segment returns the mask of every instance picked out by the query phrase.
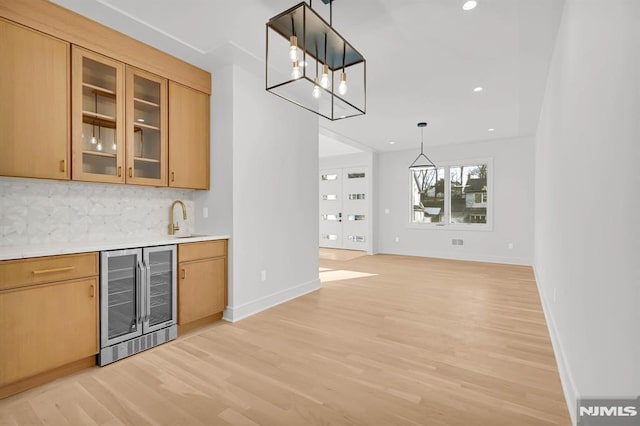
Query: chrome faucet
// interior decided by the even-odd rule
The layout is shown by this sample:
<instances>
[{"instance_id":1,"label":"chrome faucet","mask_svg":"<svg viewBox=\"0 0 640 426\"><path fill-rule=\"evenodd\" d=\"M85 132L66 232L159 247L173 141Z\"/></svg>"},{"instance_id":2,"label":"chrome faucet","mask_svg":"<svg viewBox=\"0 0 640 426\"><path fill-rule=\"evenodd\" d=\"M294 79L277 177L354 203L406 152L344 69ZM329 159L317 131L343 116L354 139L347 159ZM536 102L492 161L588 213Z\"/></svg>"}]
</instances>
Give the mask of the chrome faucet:
<instances>
[{"instance_id":1,"label":"chrome faucet","mask_svg":"<svg viewBox=\"0 0 640 426\"><path fill-rule=\"evenodd\" d=\"M170 208L170 218L169 231L169 235L174 235L176 231L179 231L180 229L177 223L174 224L174 209L176 205L177 204L181 205L182 209L183 216L183 220L186 220L187 218L186 208L184 203L179 200L175 200L172 204Z\"/></svg>"}]
</instances>

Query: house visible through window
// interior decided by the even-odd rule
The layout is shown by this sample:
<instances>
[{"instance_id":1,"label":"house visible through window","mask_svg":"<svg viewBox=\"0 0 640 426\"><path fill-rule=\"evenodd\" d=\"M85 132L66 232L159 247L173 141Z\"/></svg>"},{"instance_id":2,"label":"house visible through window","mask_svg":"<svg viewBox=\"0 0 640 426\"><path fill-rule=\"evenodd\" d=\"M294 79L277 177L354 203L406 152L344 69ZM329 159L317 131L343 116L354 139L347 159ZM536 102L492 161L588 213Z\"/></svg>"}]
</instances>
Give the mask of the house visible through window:
<instances>
[{"instance_id":1,"label":"house visible through window","mask_svg":"<svg viewBox=\"0 0 640 426\"><path fill-rule=\"evenodd\" d=\"M488 178L489 168L487 163L454 165L443 166L437 169L428 169L411 171L412 207L411 222L419 224L426 223L443 225L460 224L487 224L489 211L488 196Z\"/></svg>"}]
</instances>

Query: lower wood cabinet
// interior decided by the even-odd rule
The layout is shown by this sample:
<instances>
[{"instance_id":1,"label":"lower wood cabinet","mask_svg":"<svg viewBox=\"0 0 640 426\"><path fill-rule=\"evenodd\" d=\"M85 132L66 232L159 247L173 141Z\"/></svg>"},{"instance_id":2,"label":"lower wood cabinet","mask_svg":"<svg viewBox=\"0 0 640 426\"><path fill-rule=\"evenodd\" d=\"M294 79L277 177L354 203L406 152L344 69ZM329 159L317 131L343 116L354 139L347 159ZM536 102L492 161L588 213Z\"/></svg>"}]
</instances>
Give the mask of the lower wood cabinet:
<instances>
[{"instance_id":1,"label":"lower wood cabinet","mask_svg":"<svg viewBox=\"0 0 640 426\"><path fill-rule=\"evenodd\" d=\"M178 317L179 333L183 333L201 325L209 323L221 318L227 303L227 240L222 240L180 244L178 248Z\"/></svg>"},{"instance_id":2,"label":"lower wood cabinet","mask_svg":"<svg viewBox=\"0 0 640 426\"><path fill-rule=\"evenodd\" d=\"M98 323L99 319L98 296L98 253L62 256L0 262L0 352L0 398L10 395L57 377L53 370L63 369L64 373L95 364L94 356L99 350ZM38 277L36 285L22 277L28 268L30 275ZM52 282L42 282L44 276L49 276ZM39 380L38 375L47 376ZM78 275L92 275L82 277Z\"/></svg>"}]
</instances>

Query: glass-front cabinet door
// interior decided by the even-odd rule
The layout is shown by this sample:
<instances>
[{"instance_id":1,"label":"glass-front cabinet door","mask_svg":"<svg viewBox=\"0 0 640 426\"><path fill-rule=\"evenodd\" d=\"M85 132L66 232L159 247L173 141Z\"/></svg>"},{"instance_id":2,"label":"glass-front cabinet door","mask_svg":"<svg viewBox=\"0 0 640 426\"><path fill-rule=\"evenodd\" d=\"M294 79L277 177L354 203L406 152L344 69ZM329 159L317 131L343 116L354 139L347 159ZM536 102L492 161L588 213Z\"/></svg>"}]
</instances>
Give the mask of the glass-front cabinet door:
<instances>
[{"instance_id":1,"label":"glass-front cabinet door","mask_svg":"<svg viewBox=\"0 0 640 426\"><path fill-rule=\"evenodd\" d=\"M106 347L141 335L143 330L141 302L144 274L144 268L140 249L107 251L101 253L101 281L100 285L101 321L101 346Z\"/></svg>"},{"instance_id":2,"label":"glass-front cabinet door","mask_svg":"<svg viewBox=\"0 0 640 426\"><path fill-rule=\"evenodd\" d=\"M146 273L148 284L147 294L144 297L145 301L144 304L145 310L143 318L144 329L144 333L157 330L176 323L177 311L175 300L177 286L176 282L176 246L162 246L158 247L150 247L144 249L144 263L146 267Z\"/></svg>"},{"instance_id":3,"label":"glass-front cabinet door","mask_svg":"<svg viewBox=\"0 0 640 426\"><path fill-rule=\"evenodd\" d=\"M72 159L74 180L120 183L125 181L123 170L124 148L124 64L73 45L72 54L72 126L73 142Z\"/></svg>"},{"instance_id":4,"label":"glass-front cabinet door","mask_svg":"<svg viewBox=\"0 0 640 426\"><path fill-rule=\"evenodd\" d=\"M153 74L127 66L126 71L126 103L127 129L126 133L127 147L127 153L126 157L127 171L126 182L130 183L160 186L167 186L167 156L168 152L167 137L167 93L168 81Z\"/></svg>"}]
</instances>

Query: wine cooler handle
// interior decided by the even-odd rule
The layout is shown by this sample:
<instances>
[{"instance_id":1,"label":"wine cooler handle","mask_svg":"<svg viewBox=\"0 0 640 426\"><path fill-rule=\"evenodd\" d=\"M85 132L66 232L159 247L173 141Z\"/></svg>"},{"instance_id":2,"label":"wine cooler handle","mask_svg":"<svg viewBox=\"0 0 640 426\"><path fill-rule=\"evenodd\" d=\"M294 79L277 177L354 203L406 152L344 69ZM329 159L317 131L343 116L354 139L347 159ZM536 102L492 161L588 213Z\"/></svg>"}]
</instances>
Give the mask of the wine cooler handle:
<instances>
[{"instance_id":1,"label":"wine cooler handle","mask_svg":"<svg viewBox=\"0 0 640 426\"><path fill-rule=\"evenodd\" d=\"M141 304L142 300L141 289L143 269L142 263L138 260L137 266L136 283L136 311L137 309L136 322L140 328L141 325L142 315L141 313L142 311L142 306Z\"/></svg>"},{"instance_id":2,"label":"wine cooler handle","mask_svg":"<svg viewBox=\"0 0 640 426\"><path fill-rule=\"evenodd\" d=\"M146 300L146 317L145 322L148 322L150 318L151 312L150 294L151 284L151 275L150 266L146 264L146 285L149 290L148 289L149 296Z\"/></svg>"}]
</instances>

